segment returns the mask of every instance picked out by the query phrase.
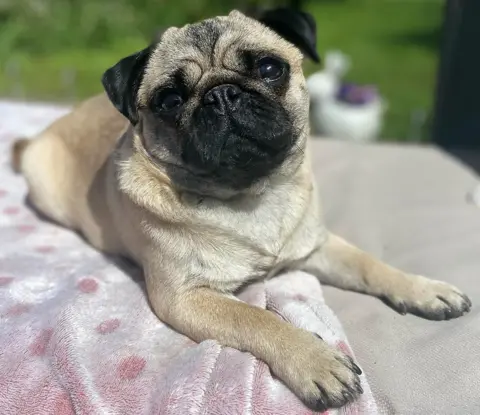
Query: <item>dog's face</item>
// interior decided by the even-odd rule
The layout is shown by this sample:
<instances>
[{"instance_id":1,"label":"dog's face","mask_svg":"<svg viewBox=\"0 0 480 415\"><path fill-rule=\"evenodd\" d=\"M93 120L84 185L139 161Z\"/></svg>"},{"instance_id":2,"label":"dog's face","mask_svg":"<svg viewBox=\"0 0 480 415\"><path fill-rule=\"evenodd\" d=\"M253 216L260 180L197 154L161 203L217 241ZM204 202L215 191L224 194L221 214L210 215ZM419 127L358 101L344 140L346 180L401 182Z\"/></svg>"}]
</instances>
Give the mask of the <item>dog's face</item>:
<instances>
[{"instance_id":1,"label":"dog's face","mask_svg":"<svg viewBox=\"0 0 480 415\"><path fill-rule=\"evenodd\" d=\"M180 28L170 28L163 35L158 43L121 61L105 73L103 83L112 102L134 125L141 144L155 164L162 164L175 184L188 190L210 192L212 188L232 193L243 191L281 168L290 157L303 152L303 145L308 133L308 97L301 65L302 57L299 46L315 60L315 27L311 18L301 12L296 14L297 21L290 16L285 22L285 14L267 15L263 23L235 11L224 17L218 17Z\"/></svg>"}]
</instances>

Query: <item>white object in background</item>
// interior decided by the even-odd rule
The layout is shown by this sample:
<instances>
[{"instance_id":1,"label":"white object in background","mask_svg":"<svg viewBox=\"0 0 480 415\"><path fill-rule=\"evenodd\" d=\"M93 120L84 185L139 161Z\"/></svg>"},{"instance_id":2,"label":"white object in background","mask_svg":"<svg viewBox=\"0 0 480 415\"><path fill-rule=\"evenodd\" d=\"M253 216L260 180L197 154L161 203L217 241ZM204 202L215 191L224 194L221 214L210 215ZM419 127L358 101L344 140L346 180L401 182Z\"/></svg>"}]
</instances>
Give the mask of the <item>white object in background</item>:
<instances>
[{"instance_id":1,"label":"white object in background","mask_svg":"<svg viewBox=\"0 0 480 415\"><path fill-rule=\"evenodd\" d=\"M311 100L325 100L336 96L341 84L341 80L348 71L351 65L350 59L345 55L338 51L331 51L326 53L324 70L313 74L307 78L307 87L310 94Z\"/></svg>"},{"instance_id":2,"label":"white object in background","mask_svg":"<svg viewBox=\"0 0 480 415\"><path fill-rule=\"evenodd\" d=\"M325 69L312 75L307 80L307 87L310 94L310 119L313 134L333 138L359 142L367 142L374 141L380 134L383 124L383 116L386 109L386 105L382 98L378 95L361 104L348 103L339 99L338 94L343 84L342 79L351 66L350 58L339 51L331 51L326 54Z\"/></svg>"}]
</instances>

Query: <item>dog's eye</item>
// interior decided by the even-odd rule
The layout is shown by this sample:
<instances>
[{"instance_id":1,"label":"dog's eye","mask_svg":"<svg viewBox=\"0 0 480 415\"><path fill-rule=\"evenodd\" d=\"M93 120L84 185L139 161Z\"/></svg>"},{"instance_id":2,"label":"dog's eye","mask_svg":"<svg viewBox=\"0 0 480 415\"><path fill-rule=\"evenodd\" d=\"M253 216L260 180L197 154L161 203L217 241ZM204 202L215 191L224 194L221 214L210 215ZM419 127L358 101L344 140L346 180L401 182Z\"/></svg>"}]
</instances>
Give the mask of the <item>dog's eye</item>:
<instances>
[{"instance_id":1,"label":"dog's eye","mask_svg":"<svg viewBox=\"0 0 480 415\"><path fill-rule=\"evenodd\" d=\"M163 90L157 97L156 104L160 110L165 111L171 111L176 109L183 105L184 101L183 97L179 92L174 89Z\"/></svg>"},{"instance_id":2,"label":"dog's eye","mask_svg":"<svg viewBox=\"0 0 480 415\"><path fill-rule=\"evenodd\" d=\"M271 81L275 81L281 78L284 73L285 69L285 65L278 60L273 58L268 57L266 58L262 58L258 63L258 69L260 77L264 80L269 82Z\"/></svg>"},{"instance_id":3,"label":"dog's eye","mask_svg":"<svg viewBox=\"0 0 480 415\"><path fill-rule=\"evenodd\" d=\"M162 109L167 110L171 110L175 108L180 107L183 103L183 98L177 93L168 93L170 94L166 95L162 101Z\"/></svg>"}]
</instances>

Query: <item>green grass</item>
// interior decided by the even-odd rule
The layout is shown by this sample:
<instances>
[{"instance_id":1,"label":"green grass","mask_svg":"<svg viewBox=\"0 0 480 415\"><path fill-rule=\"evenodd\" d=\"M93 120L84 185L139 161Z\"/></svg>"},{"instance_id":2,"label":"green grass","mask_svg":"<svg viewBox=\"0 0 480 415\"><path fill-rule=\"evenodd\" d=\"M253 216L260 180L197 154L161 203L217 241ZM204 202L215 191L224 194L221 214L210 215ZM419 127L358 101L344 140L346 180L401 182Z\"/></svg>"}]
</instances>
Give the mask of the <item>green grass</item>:
<instances>
[{"instance_id":1,"label":"green grass","mask_svg":"<svg viewBox=\"0 0 480 415\"><path fill-rule=\"evenodd\" d=\"M101 91L100 78L103 71L122 57L144 47L157 25L181 24L231 8L226 2L202 1L205 7L193 6L186 0L169 1L137 0L117 0L113 9L97 9L108 6L108 0L89 1L43 0L48 4L58 2L54 14L33 15L26 6L39 0L12 0L11 10L0 10L0 96L15 96L19 98L67 101L73 97L81 99ZM351 81L378 85L389 105L386 125L383 134L385 139L408 140L411 112L417 110L431 111L435 88L439 37L443 6L440 0L321 0L308 2L307 9L316 16L318 27L318 47L321 54L330 49L339 49L351 56L353 66L347 77ZM75 69L75 92L68 88L62 80L66 69ZM306 73L321 69L311 64L306 64ZM424 131L422 138L428 137L428 131ZM132 9L129 3L137 3ZM70 8L63 8L68 3Z\"/></svg>"},{"instance_id":2,"label":"green grass","mask_svg":"<svg viewBox=\"0 0 480 415\"><path fill-rule=\"evenodd\" d=\"M21 69L17 80L23 85L23 94L18 97L35 100L46 100L67 102L72 100L72 95L78 100L88 97L101 91L102 87L100 81L103 71L128 54L145 47L146 40L141 37L125 39L121 42L111 44L108 48L101 49L89 48L79 48L63 50L39 56L31 55L24 53L16 53L8 60ZM4 72L0 77L0 95L10 95L14 94L15 79ZM73 91L67 80L63 81L65 74L72 70L76 71Z\"/></svg>"},{"instance_id":3,"label":"green grass","mask_svg":"<svg viewBox=\"0 0 480 415\"><path fill-rule=\"evenodd\" d=\"M438 58L438 51L443 9L443 3L439 1L379 0L352 0L342 1L319 2L310 6L310 11L316 16L318 27L318 46L321 51L337 48L350 55L352 59L353 66L347 77L356 82L377 84L381 92L388 101L389 109L383 136L389 139L404 140L408 138L411 112L415 110L424 110L430 112L433 104ZM425 131L424 138L428 136Z\"/></svg>"}]
</instances>

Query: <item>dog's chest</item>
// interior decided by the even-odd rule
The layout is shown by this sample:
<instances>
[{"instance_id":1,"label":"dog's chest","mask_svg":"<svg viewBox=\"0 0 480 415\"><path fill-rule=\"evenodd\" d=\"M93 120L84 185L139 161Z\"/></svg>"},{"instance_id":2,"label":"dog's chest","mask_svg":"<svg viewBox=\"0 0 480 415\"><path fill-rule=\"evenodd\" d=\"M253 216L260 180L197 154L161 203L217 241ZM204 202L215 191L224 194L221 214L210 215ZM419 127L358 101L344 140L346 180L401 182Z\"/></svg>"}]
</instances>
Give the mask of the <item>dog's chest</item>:
<instances>
[{"instance_id":1,"label":"dog's chest","mask_svg":"<svg viewBox=\"0 0 480 415\"><path fill-rule=\"evenodd\" d=\"M214 235L226 235L233 240L243 241L247 245L255 246L259 251L263 251L273 256L279 255L286 241L303 220L310 201L309 196L292 186L285 185L257 198L249 198L228 202L188 195L188 202L191 213L190 224L211 229Z\"/></svg>"},{"instance_id":2,"label":"dog's chest","mask_svg":"<svg viewBox=\"0 0 480 415\"><path fill-rule=\"evenodd\" d=\"M194 215L185 228L190 240L190 274L205 276L210 286L227 291L233 290L247 281L267 276L277 267L290 261L295 261L308 255L316 246L318 239L318 218L315 211L316 207L312 192L306 190L290 189L286 186L270 193L257 200L251 200L241 203L225 204L210 200L192 197L188 202L194 208Z\"/></svg>"}]
</instances>

